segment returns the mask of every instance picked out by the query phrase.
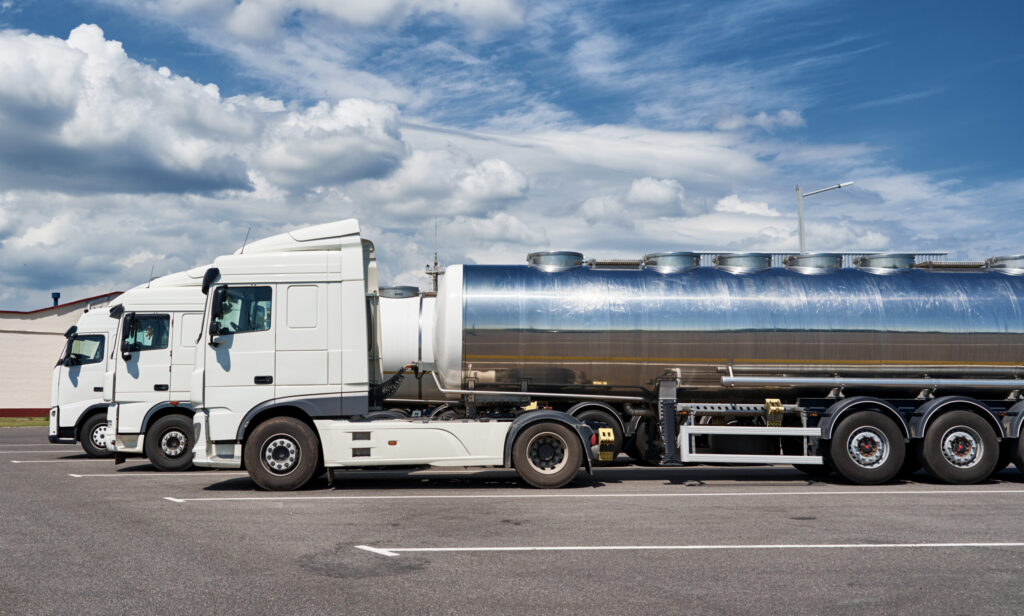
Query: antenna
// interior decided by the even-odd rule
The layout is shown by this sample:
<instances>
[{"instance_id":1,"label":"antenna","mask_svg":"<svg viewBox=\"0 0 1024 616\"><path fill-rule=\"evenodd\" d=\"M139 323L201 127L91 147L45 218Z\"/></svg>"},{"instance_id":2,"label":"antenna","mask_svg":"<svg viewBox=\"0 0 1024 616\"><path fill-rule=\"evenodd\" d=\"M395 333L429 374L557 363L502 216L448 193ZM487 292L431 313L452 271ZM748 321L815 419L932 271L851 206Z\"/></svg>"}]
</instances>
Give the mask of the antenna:
<instances>
[{"instance_id":1,"label":"antenna","mask_svg":"<svg viewBox=\"0 0 1024 616\"><path fill-rule=\"evenodd\" d=\"M240 254L244 254L244 249L247 242L247 240L251 231L251 225L249 225L241 248L240 250Z\"/></svg>"},{"instance_id":2,"label":"antenna","mask_svg":"<svg viewBox=\"0 0 1024 616\"><path fill-rule=\"evenodd\" d=\"M153 273L155 268L155 264L151 265L151 269L147 283L146 288L150 288L150 284L153 279Z\"/></svg>"},{"instance_id":3,"label":"antenna","mask_svg":"<svg viewBox=\"0 0 1024 616\"><path fill-rule=\"evenodd\" d=\"M445 268L439 265L437 247L438 243L437 218L435 215L434 220L434 242L433 265L427 265L425 270L428 277L431 277L431 291L436 295L438 288L438 277L444 274Z\"/></svg>"}]
</instances>

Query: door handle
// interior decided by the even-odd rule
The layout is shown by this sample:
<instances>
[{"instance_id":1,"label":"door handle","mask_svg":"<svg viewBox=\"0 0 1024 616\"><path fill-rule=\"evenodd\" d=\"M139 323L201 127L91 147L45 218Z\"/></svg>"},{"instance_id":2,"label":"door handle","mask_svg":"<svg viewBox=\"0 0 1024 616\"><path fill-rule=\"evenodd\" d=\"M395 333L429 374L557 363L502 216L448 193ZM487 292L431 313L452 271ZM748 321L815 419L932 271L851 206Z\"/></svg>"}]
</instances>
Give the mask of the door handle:
<instances>
[{"instance_id":1,"label":"door handle","mask_svg":"<svg viewBox=\"0 0 1024 616\"><path fill-rule=\"evenodd\" d=\"M273 384L273 376L254 376L254 384Z\"/></svg>"},{"instance_id":2,"label":"door handle","mask_svg":"<svg viewBox=\"0 0 1024 616\"><path fill-rule=\"evenodd\" d=\"M155 384L154 387L154 391L168 391L169 389L169 385L165 384Z\"/></svg>"},{"instance_id":3,"label":"door handle","mask_svg":"<svg viewBox=\"0 0 1024 616\"><path fill-rule=\"evenodd\" d=\"M94 387L93 390L95 392L101 392L103 391L103 387L101 386L97 386L99 387Z\"/></svg>"}]
</instances>

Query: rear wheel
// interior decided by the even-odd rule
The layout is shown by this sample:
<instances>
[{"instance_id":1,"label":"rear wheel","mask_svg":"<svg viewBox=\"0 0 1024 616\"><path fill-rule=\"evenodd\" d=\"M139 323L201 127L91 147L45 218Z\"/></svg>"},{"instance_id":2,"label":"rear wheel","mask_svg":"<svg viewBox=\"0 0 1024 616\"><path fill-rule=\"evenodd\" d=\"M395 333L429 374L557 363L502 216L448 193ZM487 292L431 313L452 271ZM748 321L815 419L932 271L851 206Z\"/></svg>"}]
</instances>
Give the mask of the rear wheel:
<instances>
[{"instance_id":1,"label":"rear wheel","mask_svg":"<svg viewBox=\"0 0 1024 616\"><path fill-rule=\"evenodd\" d=\"M934 420L919 443L919 454L925 468L935 478L951 484L972 484L985 480L995 469L999 456L999 444L995 432L985 419L969 411L950 411Z\"/></svg>"},{"instance_id":2,"label":"rear wheel","mask_svg":"<svg viewBox=\"0 0 1024 616\"><path fill-rule=\"evenodd\" d=\"M602 427L607 427L612 429L614 436L613 461L604 462L598 461L593 463L596 466L606 466L612 464L614 460L622 450L623 444L623 433L618 421L609 412L598 409L587 409L573 415L578 419L585 422L589 421L603 424Z\"/></svg>"},{"instance_id":3,"label":"rear wheel","mask_svg":"<svg viewBox=\"0 0 1024 616\"><path fill-rule=\"evenodd\" d=\"M160 471L182 471L191 468L193 456L192 447L192 423L191 418L180 415L171 415L160 418L148 428L143 449L150 462Z\"/></svg>"},{"instance_id":4,"label":"rear wheel","mask_svg":"<svg viewBox=\"0 0 1024 616\"><path fill-rule=\"evenodd\" d=\"M312 479L318 467L319 453L319 444L316 434L308 425L297 419L289 417L276 417L258 425L250 435L245 444L243 455L246 468L254 482L263 489L274 491L288 491L300 488Z\"/></svg>"},{"instance_id":5,"label":"rear wheel","mask_svg":"<svg viewBox=\"0 0 1024 616\"><path fill-rule=\"evenodd\" d=\"M84 450L89 456L98 458L109 457L113 455L106 447L108 437L109 433L106 415L102 413L91 415L83 424L80 434L80 442Z\"/></svg>"},{"instance_id":6,"label":"rear wheel","mask_svg":"<svg viewBox=\"0 0 1024 616\"><path fill-rule=\"evenodd\" d=\"M582 463L583 452L579 437L575 432L563 424L551 422L539 422L524 429L518 436L512 448L512 462L518 473L527 484L537 488L559 488L570 482L576 475Z\"/></svg>"},{"instance_id":7,"label":"rear wheel","mask_svg":"<svg viewBox=\"0 0 1024 616\"><path fill-rule=\"evenodd\" d=\"M1017 440L1009 439L1004 439L1000 442L999 453L999 457L992 473L993 474L997 473L1007 468L1012 461L1014 452L1018 446Z\"/></svg>"},{"instance_id":8,"label":"rear wheel","mask_svg":"<svg viewBox=\"0 0 1024 616\"><path fill-rule=\"evenodd\" d=\"M833 434L830 446L830 457L838 473L851 482L864 485L871 485L884 483L894 478L902 467L905 456L905 446L903 436L899 428L893 420L879 412L869 411L860 411L854 413L842 421Z\"/></svg>"}]
</instances>

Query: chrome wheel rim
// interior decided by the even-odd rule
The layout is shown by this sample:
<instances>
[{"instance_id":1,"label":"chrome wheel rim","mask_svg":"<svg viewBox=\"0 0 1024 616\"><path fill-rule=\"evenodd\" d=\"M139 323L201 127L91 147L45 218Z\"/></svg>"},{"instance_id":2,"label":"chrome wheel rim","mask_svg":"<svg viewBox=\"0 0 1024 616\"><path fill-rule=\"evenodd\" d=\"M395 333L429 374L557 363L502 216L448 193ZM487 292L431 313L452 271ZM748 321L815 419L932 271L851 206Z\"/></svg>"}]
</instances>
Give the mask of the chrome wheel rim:
<instances>
[{"instance_id":1,"label":"chrome wheel rim","mask_svg":"<svg viewBox=\"0 0 1024 616\"><path fill-rule=\"evenodd\" d=\"M885 434L873 427L863 427L855 430L848 439L847 448L850 459L860 467L869 469L878 468L887 461L890 450L890 444Z\"/></svg>"},{"instance_id":2,"label":"chrome wheel rim","mask_svg":"<svg viewBox=\"0 0 1024 616\"><path fill-rule=\"evenodd\" d=\"M955 426L944 433L941 440L942 454L949 463L958 468L966 469L976 465L984 458L984 446L980 435L974 430L966 426Z\"/></svg>"},{"instance_id":3,"label":"chrome wheel rim","mask_svg":"<svg viewBox=\"0 0 1024 616\"><path fill-rule=\"evenodd\" d=\"M160 443L161 450L167 456L173 458L181 455L187 450L187 437L180 429L172 429L163 434Z\"/></svg>"},{"instance_id":4,"label":"chrome wheel rim","mask_svg":"<svg viewBox=\"0 0 1024 616\"><path fill-rule=\"evenodd\" d=\"M278 434L267 439L262 448L263 454L262 458L265 465L273 474L284 475L293 471L297 465L300 457L300 448L296 441L288 435Z\"/></svg>"},{"instance_id":5,"label":"chrome wheel rim","mask_svg":"<svg viewBox=\"0 0 1024 616\"><path fill-rule=\"evenodd\" d=\"M557 434L550 432L543 432L534 436L528 444L527 451L531 466L537 471L543 474L554 474L563 469L568 464L567 447L565 441Z\"/></svg>"},{"instance_id":6,"label":"chrome wheel rim","mask_svg":"<svg viewBox=\"0 0 1024 616\"><path fill-rule=\"evenodd\" d=\"M106 449L108 438L108 424L100 424L93 429L90 435L90 439L94 446L101 449Z\"/></svg>"}]
</instances>

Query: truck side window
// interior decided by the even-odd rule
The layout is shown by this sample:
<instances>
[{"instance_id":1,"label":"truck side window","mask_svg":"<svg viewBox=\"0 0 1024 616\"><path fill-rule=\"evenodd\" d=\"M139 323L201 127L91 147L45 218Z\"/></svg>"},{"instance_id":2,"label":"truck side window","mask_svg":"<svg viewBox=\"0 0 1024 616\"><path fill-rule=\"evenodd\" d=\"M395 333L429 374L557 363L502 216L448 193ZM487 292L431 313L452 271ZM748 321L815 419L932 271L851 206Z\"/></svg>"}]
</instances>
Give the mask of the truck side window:
<instances>
[{"instance_id":1,"label":"truck side window","mask_svg":"<svg viewBox=\"0 0 1024 616\"><path fill-rule=\"evenodd\" d=\"M125 337L131 351L142 351L168 348L169 336L169 315L136 315L131 322L131 326Z\"/></svg>"},{"instance_id":2,"label":"truck side window","mask_svg":"<svg viewBox=\"0 0 1024 616\"><path fill-rule=\"evenodd\" d=\"M83 365L101 362L103 360L104 342L104 337L101 335L80 335L73 338L68 349L68 353L66 357L73 360L73 365Z\"/></svg>"},{"instance_id":3,"label":"truck side window","mask_svg":"<svg viewBox=\"0 0 1024 616\"><path fill-rule=\"evenodd\" d=\"M224 297L224 302L221 316L215 319L217 330L221 335L270 330L271 320L272 298L272 289L268 286L258 286L256 287L227 287Z\"/></svg>"}]
</instances>

